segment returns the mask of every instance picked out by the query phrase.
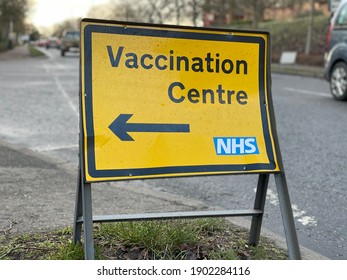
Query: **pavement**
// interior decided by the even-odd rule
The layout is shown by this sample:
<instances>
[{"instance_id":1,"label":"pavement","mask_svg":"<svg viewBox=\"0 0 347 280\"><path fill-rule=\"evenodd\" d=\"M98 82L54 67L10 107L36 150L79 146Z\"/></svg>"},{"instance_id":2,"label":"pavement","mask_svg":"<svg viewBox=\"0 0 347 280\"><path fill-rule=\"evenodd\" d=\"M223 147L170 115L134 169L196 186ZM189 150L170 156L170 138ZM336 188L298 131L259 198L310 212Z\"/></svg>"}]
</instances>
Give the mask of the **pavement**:
<instances>
[{"instance_id":1,"label":"pavement","mask_svg":"<svg viewBox=\"0 0 347 280\"><path fill-rule=\"evenodd\" d=\"M73 225L78 167L59 164L53 159L20 146L0 141L0 234L18 234L50 231ZM172 194L159 189L154 189L147 185L145 181L133 181L98 183L92 185L93 206L93 215L99 215L181 211L188 211L211 210L210 207L201 202L181 196ZM18 47L8 52L0 54L0 64L3 60L21 58L29 55L26 47ZM262 227L262 235L272 239L277 245L286 249L286 239ZM327 258L313 251L301 246L302 258L308 260L321 260ZM250 220L241 217L227 218L233 224L250 229Z\"/></svg>"},{"instance_id":2,"label":"pavement","mask_svg":"<svg viewBox=\"0 0 347 280\"><path fill-rule=\"evenodd\" d=\"M323 72L324 74L323 67L306 65L290 64L272 64L271 67L272 73L284 74L291 75L297 75L324 79Z\"/></svg>"}]
</instances>

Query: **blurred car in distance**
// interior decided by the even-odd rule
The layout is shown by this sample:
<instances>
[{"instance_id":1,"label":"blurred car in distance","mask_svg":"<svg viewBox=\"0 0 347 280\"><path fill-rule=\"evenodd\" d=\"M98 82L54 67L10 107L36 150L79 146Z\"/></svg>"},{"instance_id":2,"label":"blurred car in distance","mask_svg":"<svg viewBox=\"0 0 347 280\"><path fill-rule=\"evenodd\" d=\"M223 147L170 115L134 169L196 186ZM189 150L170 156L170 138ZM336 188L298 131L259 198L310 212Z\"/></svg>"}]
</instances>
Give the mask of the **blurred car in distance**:
<instances>
[{"instance_id":1,"label":"blurred car in distance","mask_svg":"<svg viewBox=\"0 0 347 280\"><path fill-rule=\"evenodd\" d=\"M63 33L63 36L61 40L61 55L64 56L66 52L77 52L79 51L80 43L80 32L75 30L68 30Z\"/></svg>"},{"instance_id":2,"label":"blurred car in distance","mask_svg":"<svg viewBox=\"0 0 347 280\"><path fill-rule=\"evenodd\" d=\"M47 39L46 43L46 47L47 49L52 48L60 48L60 40L57 38L55 37L51 37Z\"/></svg>"},{"instance_id":3,"label":"blurred car in distance","mask_svg":"<svg viewBox=\"0 0 347 280\"><path fill-rule=\"evenodd\" d=\"M35 45L39 47L44 47L46 45L47 41L47 40L42 38L40 39L36 41L35 40Z\"/></svg>"},{"instance_id":4,"label":"blurred car in distance","mask_svg":"<svg viewBox=\"0 0 347 280\"><path fill-rule=\"evenodd\" d=\"M331 93L335 99L340 100L347 100L347 0L343 0L338 7L331 19L329 31L327 36L326 49L324 56L325 63L324 70L324 77L330 84L330 89Z\"/></svg>"}]
</instances>

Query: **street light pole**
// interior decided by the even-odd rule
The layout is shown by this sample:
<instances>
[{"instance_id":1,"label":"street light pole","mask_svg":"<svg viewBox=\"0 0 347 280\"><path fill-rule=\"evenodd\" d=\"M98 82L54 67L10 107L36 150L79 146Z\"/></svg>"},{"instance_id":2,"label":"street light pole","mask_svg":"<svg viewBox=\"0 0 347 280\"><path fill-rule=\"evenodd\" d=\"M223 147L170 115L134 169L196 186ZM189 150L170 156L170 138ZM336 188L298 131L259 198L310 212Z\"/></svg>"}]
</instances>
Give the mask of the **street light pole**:
<instances>
[{"instance_id":1,"label":"street light pole","mask_svg":"<svg viewBox=\"0 0 347 280\"><path fill-rule=\"evenodd\" d=\"M13 41L12 43L13 35L12 37L13 31L13 17L14 16L10 15L9 23L9 27L8 42L8 48L11 49L12 49L13 45Z\"/></svg>"},{"instance_id":2,"label":"street light pole","mask_svg":"<svg viewBox=\"0 0 347 280\"><path fill-rule=\"evenodd\" d=\"M311 50L312 32L313 28L314 14L314 0L310 0L310 8L309 21L308 25L307 36L305 50L305 54L308 55L309 55Z\"/></svg>"}]
</instances>

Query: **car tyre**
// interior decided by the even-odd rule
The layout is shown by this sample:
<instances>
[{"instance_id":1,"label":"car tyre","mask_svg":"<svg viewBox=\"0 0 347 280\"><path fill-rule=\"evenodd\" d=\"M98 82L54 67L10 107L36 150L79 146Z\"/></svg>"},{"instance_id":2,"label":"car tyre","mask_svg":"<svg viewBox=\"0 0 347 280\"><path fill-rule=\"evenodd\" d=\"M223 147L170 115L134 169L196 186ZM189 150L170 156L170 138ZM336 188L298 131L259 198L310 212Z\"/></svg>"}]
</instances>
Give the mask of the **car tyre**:
<instances>
[{"instance_id":1,"label":"car tyre","mask_svg":"<svg viewBox=\"0 0 347 280\"><path fill-rule=\"evenodd\" d=\"M62 48L61 51L61 56L65 56L65 52Z\"/></svg>"},{"instance_id":2,"label":"car tyre","mask_svg":"<svg viewBox=\"0 0 347 280\"><path fill-rule=\"evenodd\" d=\"M344 62L338 62L332 69L330 77L330 89L332 94L335 99L340 100L347 100L347 64Z\"/></svg>"}]
</instances>

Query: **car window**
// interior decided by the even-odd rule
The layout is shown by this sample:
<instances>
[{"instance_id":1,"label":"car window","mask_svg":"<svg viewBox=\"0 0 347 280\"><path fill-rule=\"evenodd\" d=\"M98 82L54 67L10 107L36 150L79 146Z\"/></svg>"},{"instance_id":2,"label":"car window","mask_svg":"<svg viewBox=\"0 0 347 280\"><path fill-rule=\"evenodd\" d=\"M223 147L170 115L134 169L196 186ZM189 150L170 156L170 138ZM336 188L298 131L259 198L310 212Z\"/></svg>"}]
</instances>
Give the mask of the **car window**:
<instances>
[{"instance_id":1,"label":"car window","mask_svg":"<svg viewBox=\"0 0 347 280\"><path fill-rule=\"evenodd\" d=\"M71 39L79 39L80 37L80 33L78 32L67 32L66 37L66 38Z\"/></svg>"},{"instance_id":2,"label":"car window","mask_svg":"<svg viewBox=\"0 0 347 280\"><path fill-rule=\"evenodd\" d=\"M347 25L347 4L345 5L341 8L339 13L337 17L335 25L339 26L343 26Z\"/></svg>"}]
</instances>

